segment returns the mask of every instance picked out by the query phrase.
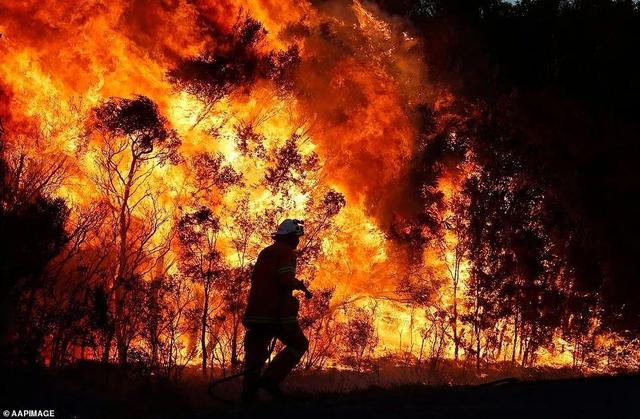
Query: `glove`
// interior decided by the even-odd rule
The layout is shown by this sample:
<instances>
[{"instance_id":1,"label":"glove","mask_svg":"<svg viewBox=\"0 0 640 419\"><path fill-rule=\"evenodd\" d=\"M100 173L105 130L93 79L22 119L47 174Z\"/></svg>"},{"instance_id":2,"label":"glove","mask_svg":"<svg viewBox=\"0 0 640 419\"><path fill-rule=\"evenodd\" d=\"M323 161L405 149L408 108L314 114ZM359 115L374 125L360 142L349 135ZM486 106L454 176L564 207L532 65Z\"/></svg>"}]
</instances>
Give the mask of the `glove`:
<instances>
[{"instance_id":1,"label":"glove","mask_svg":"<svg viewBox=\"0 0 640 419\"><path fill-rule=\"evenodd\" d=\"M304 283L300 280L298 280L299 284L299 288L298 289L304 292L305 298L306 299L308 300L312 298L313 294L309 291Z\"/></svg>"}]
</instances>

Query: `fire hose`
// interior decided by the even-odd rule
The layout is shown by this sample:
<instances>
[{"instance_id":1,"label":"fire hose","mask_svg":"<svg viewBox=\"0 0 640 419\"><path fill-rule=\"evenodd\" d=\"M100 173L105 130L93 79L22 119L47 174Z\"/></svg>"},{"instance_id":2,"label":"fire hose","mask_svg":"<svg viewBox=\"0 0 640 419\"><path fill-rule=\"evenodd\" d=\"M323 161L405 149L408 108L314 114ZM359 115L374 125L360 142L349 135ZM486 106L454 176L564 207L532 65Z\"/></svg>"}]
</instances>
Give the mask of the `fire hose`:
<instances>
[{"instance_id":1,"label":"fire hose","mask_svg":"<svg viewBox=\"0 0 640 419\"><path fill-rule=\"evenodd\" d=\"M208 392L209 396L216 400L229 405L237 405L236 402L221 397L214 392L215 387L224 383L246 375L247 374L261 369L261 367L257 367L252 369L247 369L232 375L216 380L212 381L208 387ZM510 377L509 378L501 379L476 385L476 388L494 387L498 386L514 384L519 382L518 378ZM277 338L273 338L270 343L267 358L271 356L275 347ZM312 293L303 285L302 291L303 291L307 300L312 298Z\"/></svg>"},{"instance_id":2,"label":"fire hose","mask_svg":"<svg viewBox=\"0 0 640 419\"><path fill-rule=\"evenodd\" d=\"M231 400L226 399L217 395L214 391L215 387L226 382L233 380L237 378L242 377L249 373L257 371L261 369L261 367L255 367L257 368L247 369L232 375L213 381L209 384L207 392L213 399L229 405L236 405L237 403ZM276 338L273 338L270 343L267 358L270 357L275 347L276 342Z\"/></svg>"}]
</instances>

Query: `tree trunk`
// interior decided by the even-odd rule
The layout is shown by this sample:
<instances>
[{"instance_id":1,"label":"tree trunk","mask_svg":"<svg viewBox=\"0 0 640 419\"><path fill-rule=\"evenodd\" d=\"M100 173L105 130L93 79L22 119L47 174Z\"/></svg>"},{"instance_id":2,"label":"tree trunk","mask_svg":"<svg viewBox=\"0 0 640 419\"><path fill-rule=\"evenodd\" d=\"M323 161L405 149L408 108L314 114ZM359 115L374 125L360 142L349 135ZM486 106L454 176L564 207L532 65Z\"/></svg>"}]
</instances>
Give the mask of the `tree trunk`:
<instances>
[{"instance_id":1,"label":"tree trunk","mask_svg":"<svg viewBox=\"0 0 640 419\"><path fill-rule=\"evenodd\" d=\"M476 367L477 371L480 371L480 358L481 352L480 354L481 348L481 340L480 331L478 327L477 329L476 342Z\"/></svg>"},{"instance_id":2,"label":"tree trunk","mask_svg":"<svg viewBox=\"0 0 640 419\"><path fill-rule=\"evenodd\" d=\"M457 323L458 314L457 307L457 294L458 282L457 277L454 282L453 293L453 328L454 350L454 359L457 363L459 354L459 343Z\"/></svg>"},{"instance_id":3,"label":"tree trunk","mask_svg":"<svg viewBox=\"0 0 640 419\"><path fill-rule=\"evenodd\" d=\"M479 288L476 284L476 300L474 318L475 316L474 322L476 342L476 367L477 371L480 371L480 355L481 335L480 331L481 329L479 307Z\"/></svg>"},{"instance_id":4,"label":"tree trunk","mask_svg":"<svg viewBox=\"0 0 640 419\"><path fill-rule=\"evenodd\" d=\"M504 337L507 326L506 321L505 324L501 328L498 342L497 351L495 357L494 357L496 361L499 360L500 357L502 353L503 345L504 341Z\"/></svg>"},{"instance_id":5,"label":"tree trunk","mask_svg":"<svg viewBox=\"0 0 640 419\"><path fill-rule=\"evenodd\" d=\"M127 257L127 237L130 217L128 203L131 194L131 190L134 180L134 176L137 169L137 158L133 155L132 160L124 187L122 201L119 209L118 226L119 245L118 266L114 287L115 309L114 323L116 335L119 362L123 365L127 363L127 353L128 345L126 341L125 331L122 324L124 316L124 305L125 293L122 284L128 274Z\"/></svg>"},{"instance_id":6,"label":"tree trunk","mask_svg":"<svg viewBox=\"0 0 640 419\"><path fill-rule=\"evenodd\" d=\"M118 360L121 365L126 365L128 356L128 345L123 335L117 342L118 356Z\"/></svg>"},{"instance_id":7,"label":"tree trunk","mask_svg":"<svg viewBox=\"0 0 640 419\"><path fill-rule=\"evenodd\" d=\"M208 296L209 294L209 290L205 288L205 292L203 308L203 312L201 320L201 340L202 362L202 373L204 377L206 377L207 365L207 359L206 336L206 332L208 313L208 306L209 300Z\"/></svg>"},{"instance_id":8,"label":"tree trunk","mask_svg":"<svg viewBox=\"0 0 640 419\"><path fill-rule=\"evenodd\" d=\"M458 286L460 277L460 268L461 258L459 253L458 246L456 246L455 255L454 277L453 280L453 327L454 349L454 360L457 362L459 358L459 342L457 322L458 318L457 297Z\"/></svg>"},{"instance_id":9,"label":"tree trunk","mask_svg":"<svg viewBox=\"0 0 640 419\"><path fill-rule=\"evenodd\" d=\"M238 353L237 349L238 345L239 323L236 315L234 313L233 318L233 327L231 339L231 345L232 343L231 352L231 357L230 361L232 370L236 369L238 365Z\"/></svg>"},{"instance_id":10,"label":"tree trunk","mask_svg":"<svg viewBox=\"0 0 640 419\"><path fill-rule=\"evenodd\" d=\"M107 363L109 362L110 350L114 335L114 331L112 328L106 333L103 347L102 360L103 363Z\"/></svg>"},{"instance_id":11,"label":"tree trunk","mask_svg":"<svg viewBox=\"0 0 640 419\"><path fill-rule=\"evenodd\" d=\"M512 353L511 360L512 366L515 362L516 348L517 347L518 339L518 329L519 325L518 320L518 314L517 311L514 317L514 329L513 340Z\"/></svg>"}]
</instances>

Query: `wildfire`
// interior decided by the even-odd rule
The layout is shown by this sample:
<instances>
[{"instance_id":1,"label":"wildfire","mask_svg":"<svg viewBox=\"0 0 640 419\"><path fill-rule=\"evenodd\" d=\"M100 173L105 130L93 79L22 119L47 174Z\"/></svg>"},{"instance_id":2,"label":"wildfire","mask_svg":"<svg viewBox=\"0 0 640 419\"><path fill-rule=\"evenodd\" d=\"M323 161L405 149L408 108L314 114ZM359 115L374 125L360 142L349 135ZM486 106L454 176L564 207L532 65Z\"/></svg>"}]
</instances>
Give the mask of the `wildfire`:
<instances>
[{"instance_id":1,"label":"wildfire","mask_svg":"<svg viewBox=\"0 0 640 419\"><path fill-rule=\"evenodd\" d=\"M369 319L370 329L357 329L368 336L371 355L407 354L417 359L427 358L425 345L442 346L430 355L453 358L452 321L441 316L457 303L460 314L471 309L463 300L469 275L468 261L455 254L459 238L453 229L446 230L442 247L428 246L422 249L420 272L407 261L405 248L390 238L395 216L407 206L398 192L416 146L417 129L406 104L431 99L435 108L452 99L447 92L430 92L419 42L403 22L389 17L367 2L332 3L316 8L306 2L264 1L215 1L107 2L88 0L79 3L51 1L10 2L0 6L0 89L9 94L8 115L3 117L6 148L12 152L24 150L37 166L60 162L60 179L52 192L71 206L70 230L103 204L104 221L88 231L76 264L89 271L83 279L98 287L118 267L150 283L155 275L182 278L171 289L176 299L202 295L202 285L182 277L184 252L179 243L177 229L181 217L205 206L217 215L216 229L203 233L221 255L229 271L245 275L259 247L269 241L268 231L281 216L309 219L308 247L314 252L301 274L317 291L332 289L327 316L334 316L339 327L362 327L354 322ZM95 110L112 98L148 97L180 142L175 159L127 154L109 133L92 128ZM299 54L296 73L289 77L257 72L212 100L181 87L169 74L185 62L210 50L213 57L239 48L234 42L243 43L242 60L254 59L258 69L265 62L285 62L288 50ZM213 356L220 360L238 349L230 342L239 324L228 324L229 314L220 309L210 309ZM175 324L161 332L177 339L165 350L182 354L175 361L195 363L196 335ZM439 215L443 220L454 216L452 204L470 168L444 174L438 186L446 205ZM118 204L131 213L121 221L131 228L128 254L116 261ZM417 278L430 297L420 303L408 301L400 290L406 277ZM540 354L539 363L566 366L574 361L559 336L554 343L565 350ZM220 296L213 296L211 307L234 306ZM473 333L457 319L458 335ZM261 23L264 36L250 24ZM255 29L255 40L242 39ZM111 151L104 148L108 141L114 141ZM126 173L134 173L127 185ZM451 276L456 282L455 297Z\"/></svg>"}]
</instances>

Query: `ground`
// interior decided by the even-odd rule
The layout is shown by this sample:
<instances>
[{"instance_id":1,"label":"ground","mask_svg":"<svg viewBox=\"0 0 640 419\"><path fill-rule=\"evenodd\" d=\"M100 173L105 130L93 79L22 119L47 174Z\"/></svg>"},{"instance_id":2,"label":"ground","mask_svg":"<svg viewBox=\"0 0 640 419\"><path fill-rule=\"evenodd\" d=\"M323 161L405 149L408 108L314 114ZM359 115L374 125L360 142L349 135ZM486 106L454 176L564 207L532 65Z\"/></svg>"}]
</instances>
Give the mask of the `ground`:
<instances>
[{"instance_id":1,"label":"ground","mask_svg":"<svg viewBox=\"0 0 640 419\"><path fill-rule=\"evenodd\" d=\"M342 392L322 392L290 388L290 396L284 403L266 399L250 408L216 402L207 396L205 382L192 380L178 384L169 381L142 379L112 366L90 368L70 368L55 372L15 370L3 372L0 410L35 409L56 409L55 417L94 418L165 418L182 417L205 418L236 418L269 417L310 419L315 418L475 418L583 418L587 417L626 418L640 418L640 413L637 409L637 399L640 394L640 375L525 381L514 380L467 386L399 385L385 388L374 386L364 389ZM235 397L235 389L226 389L225 396Z\"/></svg>"}]
</instances>

